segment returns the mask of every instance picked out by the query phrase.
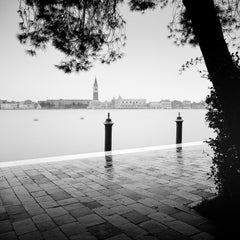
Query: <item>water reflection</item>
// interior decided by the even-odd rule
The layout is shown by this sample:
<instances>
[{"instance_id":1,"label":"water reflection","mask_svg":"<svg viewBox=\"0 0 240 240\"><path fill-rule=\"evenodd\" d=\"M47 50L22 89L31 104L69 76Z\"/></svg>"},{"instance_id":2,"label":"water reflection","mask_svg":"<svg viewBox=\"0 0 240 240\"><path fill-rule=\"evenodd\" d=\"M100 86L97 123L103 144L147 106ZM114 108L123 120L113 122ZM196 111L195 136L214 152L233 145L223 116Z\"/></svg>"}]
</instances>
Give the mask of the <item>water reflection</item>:
<instances>
[{"instance_id":1,"label":"water reflection","mask_svg":"<svg viewBox=\"0 0 240 240\"><path fill-rule=\"evenodd\" d=\"M105 174L108 180L112 180L114 177L114 173L113 160L112 155L105 155L105 167L104 165L105 170Z\"/></svg>"},{"instance_id":2,"label":"water reflection","mask_svg":"<svg viewBox=\"0 0 240 240\"><path fill-rule=\"evenodd\" d=\"M182 145L180 144L178 144L176 148L176 156L178 163L183 164L183 156Z\"/></svg>"},{"instance_id":3,"label":"water reflection","mask_svg":"<svg viewBox=\"0 0 240 240\"><path fill-rule=\"evenodd\" d=\"M180 155L182 152L182 144L176 144L176 151L178 156L178 152Z\"/></svg>"}]
</instances>

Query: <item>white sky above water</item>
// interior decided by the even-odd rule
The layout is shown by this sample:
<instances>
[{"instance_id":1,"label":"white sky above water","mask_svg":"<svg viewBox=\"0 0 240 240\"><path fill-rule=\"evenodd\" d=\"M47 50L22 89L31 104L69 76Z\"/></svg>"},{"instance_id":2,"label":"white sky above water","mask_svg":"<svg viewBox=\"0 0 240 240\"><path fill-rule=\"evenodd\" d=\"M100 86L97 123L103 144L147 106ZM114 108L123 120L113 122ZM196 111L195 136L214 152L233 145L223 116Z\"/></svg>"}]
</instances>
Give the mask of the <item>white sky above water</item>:
<instances>
[{"instance_id":1,"label":"white sky above water","mask_svg":"<svg viewBox=\"0 0 240 240\"><path fill-rule=\"evenodd\" d=\"M18 30L18 26L19 18L17 14L18 0L0 0L0 27L1 31L0 44L0 64L1 68L0 79L0 99L15 100L19 101L29 99L36 101L48 99L92 99L92 90L95 76L97 77L99 89L99 96L101 101L109 100L120 95L124 98L144 98L150 101L158 101L162 99L199 101L204 100L209 91L210 81L201 78L194 67L180 75L178 71L183 63L192 57L201 56L199 48L183 47L176 47L171 40L167 39L168 31L166 26L171 18L171 11L166 9L162 10L150 11L144 14L130 12L124 8L123 14L127 22L127 45L124 49L125 57L118 61L109 65L96 64L90 71L70 74L65 74L54 67L61 59L61 55L57 50L50 48L43 52L39 52L37 57L31 57L24 52L25 48L18 41L16 37Z\"/></svg>"}]
</instances>

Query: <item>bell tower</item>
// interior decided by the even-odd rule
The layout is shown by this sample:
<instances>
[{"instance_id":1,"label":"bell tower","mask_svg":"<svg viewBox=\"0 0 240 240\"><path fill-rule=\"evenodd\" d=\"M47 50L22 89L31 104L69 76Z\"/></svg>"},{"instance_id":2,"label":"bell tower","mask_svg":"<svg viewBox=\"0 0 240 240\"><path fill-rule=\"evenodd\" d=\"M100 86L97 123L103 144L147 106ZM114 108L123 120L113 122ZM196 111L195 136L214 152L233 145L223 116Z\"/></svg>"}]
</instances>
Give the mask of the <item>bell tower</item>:
<instances>
[{"instance_id":1,"label":"bell tower","mask_svg":"<svg viewBox=\"0 0 240 240\"><path fill-rule=\"evenodd\" d=\"M95 81L93 87L93 100L98 101L99 100L98 95L98 85L96 77L95 76Z\"/></svg>"}]
</instances>

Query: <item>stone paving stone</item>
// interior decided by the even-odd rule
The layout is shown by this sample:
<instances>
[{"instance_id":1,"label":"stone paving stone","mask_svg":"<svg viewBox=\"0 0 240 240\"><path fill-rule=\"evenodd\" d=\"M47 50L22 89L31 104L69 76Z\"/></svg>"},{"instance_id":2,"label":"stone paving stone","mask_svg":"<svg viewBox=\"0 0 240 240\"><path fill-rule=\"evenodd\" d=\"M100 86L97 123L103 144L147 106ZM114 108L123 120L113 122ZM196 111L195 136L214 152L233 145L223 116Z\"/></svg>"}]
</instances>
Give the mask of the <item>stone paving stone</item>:
<instances>
[{"instance_id":1,"label":"stone paving stone","mask_svg":"<svg viewBox=\"0 0 240 240\"><path fill-rule=\"evenodd\" d=\"M179 232L187 236L188 236L201 232L198 229L190 225L178 220L174 221L164 223L166 224L166 225L174 230Z\"/></svg>"},{"instance_id":2,"label":"stone paving stone","mask_svg":"<svg viewBox=\"0 0 240 240\"><path fill-rule=\"evenodd\" d=\"M115 236L121 233L121 232L118 228L107 222L105 223L96 225L88 228L88 231L93 235L97 237L95 238L102 240L100 239L105 239L110 237Z\"/></svg>"},{"instance_id":3,"label":"stone paving stone","mask_svg":"<svg viewBox=\"0 0 240 240\"><path fill-rule=\"evenodd\" d=\"M80 235L71 236L70 239L71 240L97 240L97 238L89 233L90 232L83 232L85 233L81 233Z\"/></svg>"},{"instance_id":4,"label":"stone paving stone","mask_svg":"<svg viewBox=\"0 0 240 240\"><path fill-rule=\"evenodd\" d=\"M71 195L63 191L62 192L54 193L55 194L50 194L52 198L56 201L65 200L71 198Z\"/></svg>"},{"instance_id":5,"label":"stone paving stone","mask_svg":"<svg viewBox=\"0 0 240 240\"><path fill-rule=\"evenodd\" d=\"M197 226L207 221L205 218L195 215L190 214L182 211L178 211L180 212L170 215L173 217L184 222L194 226Z\"/></svg>"},{"instance_id":6,"label":"stone paving stone","mask_svg":"<svg viewBox=\"0 0 240 240\"><path fill-rule=\"evenodd\" d=\"M89 191L85 193L88 197L92 198L103 195L103 194L95 190L90 190L92 191Z\"/></svg>"},{"instance_id":7,"label":"stone paving stone","mask_svg":"<svg viewBox=\"0 0 240 240\"><path fill-rule=\"evenodd\" d=\"M65 224L61 226L60 225L60 229L64 232L65 235L69 237L75 235L82 234L80 233L86 232L86 231L85 227L78 222L72 222L70 223Z\"/></svg>"},{"instance_id":8,"label":"stone paving stone","mask_svg":"<svg viewBox=\"0 0 240 240\"><path fill-rule=\"evenodd\" d=\"M93 201L92 200L92 198L84 196L85 197L76 197L81 203L85 203Z\"/></svg>"},{"instance_id":9,"label":"stone paving stone","mask_svg":"<svg viewBox=\"0 0 240 240\"><path fill-rule=\"evenodd\" d=\"M205 199L208 198L215 196L215 193L207 191L206 189L206 191L199 189L198 190L190 191L190 193L197 195Z\"/></svg>"},{"instance_id":10,"label":"stone paving stone","mask_svg":"<svg viewBox=\"0 0 240 240\"><path fill-rule=\"evenodd\" d=\"M95 214L89 214L91 215L82 216L84 217L79 217L78 220L83 226L88 227L103 223L105 222L105 220L99 216Z\"/></svg>"},{"instance_id":11,"label":"stone paving stone","mask_svg":"<svg viewBox=\"0 0 240 240\"><path fill-rule=\"evenodd\" d=\"M41 190L40 191L32 192L31 194L34 198L39 197L46 196L47 194L45 191Z\"/></svg>"},{"instance_id":12,"label":"stone paving stone","mask_svg":"<svg viewBox=\"0 0 240 240\"><path fill-rule=\"evenodd\" d=\"M159 205L157 208L158 211L163 213L171 215L172 214L179 212L179 210L174 207L169 206L165 204L161 204L163 205Z\"/></svg>"},{"instance_id":13,"label":"stone paving stone","mask_svg":"<svg viewBox=\"0 0 240 240\"><path fill-rule=\"evenodd\" d=\"M36 231L37 229L32 220L30 219L27 219L23 220L13 223L13 226L15 231L17 235L20 235L31 232Z\"/></svg>"},{"instance_id":14,"label":"stone paving stone","mask_svg":"<svg viewBox=\"0 0 240 240\"><path fill-rule=\"evenodd\" d=\"M54 222L59 226L63 226L62 225L76 221L76 219L69 214L65 214L67 215L56 216L58 217L53 217Z\"/></svg>"},{"instance_id":15,"label":"stone paving stone","mask_svg":"<svg viewBox=\"0 0 240 240\"><path fill-rule=\"evenodd\" d=\"M43 208L48 209L46 208L51 208L59 206L59 204L57 202L53 201L47 201L45 202L39 202L39 205Z\"/></svg>"},{"instance_id":16,"label":"stone paving stone","mask_svg":"<svg viewBox=\"0 0 240 240\"><path fill-rule=\"evenodd\" d=\"M1 201L0 199L0 214L5 213L6 213L6 210L4 206L2 206Z\"/></svg>"},{"instance_id":17,"label":"stone paving stone","mask_svg":"<svg viewBox=\"0 0 240 240\"><path fill-rule=\"evenodd\" d=\"M8 220L3 220L5 221L0 221L0 233L5 233L11 231L13 228L10 221Z\"/></svg>"},{"instance_id":18,"label":"stone paving stone","mask_svg":"<svg viewBox=\"0 0 240 240\"><path fill-rule=\"evenodd\" d=\"M116 200L116 202L120 202L119 203L124 205L128 205L136 203L136 201L132 200L132 199L125 196L124 197Z\"/></svg>"},{"instance_id":19,"label":"stone paving stone","mask_svg":"<svg viewBox=\"0 0 240 240\"><path fill-rule=\"evenodd\" d=\"M137 240L141 237L148 235L147 231L146 231L134 224L130 223L131 224L123 225L122 224L121 228L125 234L132 238Z\"/></svg>"},{"instance_id":20,"label":"stone paving stone","mask_svg":"<svg viewBox=\"0 0 240 240\"><path fill-rule=\"evenodd\" d=\"M98 207L100 208L96 208L92 210L98 214L98 215L103 216L107 216L115 214L111 209L104 207Z\"/></svg>"},{"instance_id":21,"label":"stone paving stone","mask_svg":"<svg viewBox=\"0 0 240 240\"><path fill-rule=\"evenodd\" d=\"M103 206L103 205L96 201L90 201L92 202L87 202L82 204L84 205L90 209L93 209L98 208Z\"/></svg>"},{"instance_id":22,"label":"stone paving stone","mask_svg":"<svg viewBox=\"0 0 240 240\"><path fill-rule=\"evenodd\" d=\"M150 220L143 222L138 225L147 231L152 234L156 234L164 231L168 228L167 227L153 220Z\"/></svg>"},{"instance_id":23,"label":"stone paving stone","mask_svg":"<svg viewBox=\"0 0 240 240\"><path fill-rule=\"evenodd\" d=\"M160 239L154 236L140 236L139 235L138 240L158 240Z\"/></svg>"},{"instance_id":24,"label":"stone paving stone","mask_svg":"<svg viewBox=\"0 0 240 240\"><path fill-rule=\"evenodd\" d=\"M75 210L73 209L78 209L83 207L85 206L81 203L70 203L72 204L65 205L62 207L68 211Z\"/></svg>"},{"instance_id":25,"label":"stone paving stone","mask_svg":"<svg viewBox=\"0 0 240 240\"><path fill-rule=\"evenodd\" d=\"M47 214L52 217L55 217L67 214L67 211L62 207L56 207L54 208L50 208L46 209Z\"/></svg>"},{"instance_id":26,"label":"stone paving stone","mask_svg":"<svg viewBox=\"0 0 240 240\"><path fill-rule=\"evenodd\" d=\"M6 212L2 212L1 214L0 212L0 221L7 220L8 220L8 216Z\"/></svg>"},{"instance_id":27,"label":"stone paving stone","mask_svg":"<svg viewBox=\"0 0 240 240\"><path fill-rule=\"evenodd\" d=\"M112 208L109 209L116 213L120 215L127 213L131 211L132 211L132 209L123 205L118 205L120 206L116 206Z\"/></svg>"},{"instance_id":28,"label":"stone paving stone","mask_svg":"<svg viewBox=\"0 0 240 240\"><path fill-rule=\"evenodd\" d=\"M112 190L120 189L122 187L118 184L109 183L111 184L107 185L107 189L108 187L111 191Z\"/></svg>"},{"instance_id":29,"label":"stone paving stone","mask_svg":"<svg viewBox=\"0 0 240 240\"><path fill-rule=\"evenodd\" d=\"M149 207L156 207L161 204L157 201L151 198L146 198L138 200L138 202L143 204Z\"/></svg>"},{"instance_id":30,"label":"stone paving stone","mask_svg":"<svg viewBox=\"0 0 240 240\"><path fill-rule=\"evenodd\" d=\"M27 211L30 216L34 216L39 215L45 213L45 212L42 208L38 207L36 208L27 209Z\"/></svg>"},{"instance_id":31,"label":"stone paving stone","mask_svg":"<svg viewBox=\"0 0 240 240\"><path fill-rule=\"evenodd\" d=\"M46 231L42 233L44 237L45 240L67 240L68 238L57 228L53 229L52 229L48 231Z\"/></svg>"},{"instance_id":32,"label":"stone paving stone","mask_svg":"<svg viewBox=\"0 0 240 240\"><path fill-rule=\"evenodd\" d=\"M53 229L57 227L55 223L51 220L46 220L48 221L43 221L36 223L37 228L41 231L44 232L42 231L47 231Z\"/></svg>"},{"instance_id":33,"label":"stone paving stone","mask_svg":"<svg viewBox=\"0 0 240 240\"><path fill-rule=\"evenodd\" d=\"M25 208L21 205L12 205L10 206L6 206L5 208L6 210L9 215L13 215L22 213L26 213L26 212Z\"/></svg>"},{"instance_id":34,"label":"stone paving stone","mask_svg":"<svg viewBox=\"0 0 240 240\"><path fill-rule=\"evenodd\" d=\"M104 206L110 208L115 207L120 205L122 204L117 201L111 200L99 200L99 204L100 203Z\"/></svg>"},{"instance_id":35,"label":"stone paving stone","mask_svg":"<svg viewBox=\"0 0 240 240\"><path fill-rule=\"evenodd\" d=\"M115 195L112 195L108 197L114 200L118 200L126 197L120 194L116 193Z\"/></svg>"},{"instance_id":36,"label":"stone paving stone","mask_svg":"<svg viewBox=\"0 0 240 240\"><path fill-rule=\"evenodd\" d=\"M76 218L86 216L92 214L93 214L93 210L90 209L86 207L80 207L82 208L78 208L68 211L72 216Z\"/></svg>"},{"instance_id":37,"label":"stone paving stone","mask_svg":"<svg viewBox=\"0 0 240 240\"><path fill-rule=\"evenodd\" d=\"M145 221L150 220L150 218L145 215L138 213L140 212L135 211L131 211L131 212L126 213L122 215L122 216L130 221L135 224L138 224Z\"/></svg>"},{"instance_id":38,"label":"stone paving stone","mask_svg":"<svg viewBox=\"0 0 240 240\"><path fill-rule=\"evenodd\" d=\"M29 209L33 209L40 208L40 205L34 201L30 200L30 202L28 199L27 201L23 201L22 204L24 208L28 211Z\"/></svg>"},{"instance_id":39,"label":"stone paving stone","mask_svg":"<svg viewBox=\"0 0 240 240\"><path fill-rule=\"evenodd\" d=\"M149 214L148 217L153 219L159 222L164 224L166 222L173 221L177 220L171 216L168 215L161 212L157 212L155 213Z\"/></svg>"},{"instance_id":40,"label":"stone paving stone","mask_svg":"<svg viewBox=\"0 0 240 240\"><path fill-rule=\"evenodd\" d=\"M47 195L42 195L44 196L36 197L35 196L35 200L39 203L53 201L53 198L51 196Z\"/></svg>"},{"instance_id":41,"label":"stone paving stone","mask_svg":"<svg viewBox=\"0 0 240 240\"><path fill-rule=\"evenodd\" d=\"M128 207L144 215L146 215L156 212L155 210L140 203L136 203L134 204L128 205Z\"/></svg>"},{"instance_id":42,"label":"stone paving stone","mask_svg":"<svg viewBox=\"0 0 240 240\"><path fill-rule=\"evenodd\" d=\"M117 192L112 190L106 189L101 189L103 190L99 190L99 192L106 196L112 196L117 194Z\"/></svg>"},{"instance_id":43,"label":"stone paving stone","mask_svg":"<svg viewBox=\"0 0 240 240\"><path fill-rule=\"evenodd\" d=\"M180 190L180 191L173 192L173 194L174 194L187 199L193 201L198 201L202 199L202 197L198 195L190 193L191 192L188 192Z\"/></svg>"},{"instance_id":44,"label":"stone paving stone","mask_svg":"<svg viewBox=\"0 0 240 240\"><path fill-rule=\"evenodd\" d=\"M132 239L125 234L120 234L109 238L106 239L108 240L130 240Z\"/></svg>"},{"instance_id":45,"label":"stone paving stone","mask_svg":"<svg viewBox=\"0 0 240 240\"><path fill-rule=\"evenodd\" d=\"M191 239L196 240L214 240L215 238L215 237L205 232L200 232L202 233L199 233L191 237Z\"/></svg>"},{"instance_id":46,"label":"stone paving stone","mask_svg":"<svg viewBox=\"0 0 240 240\"><path fill-rule=\"evenodd\" d=\"M121 226L131 224L131 222L125 218L119 215L116 214L114 215L104 217L108 222L119 228L121 228Z\"/></svg>"},{"instance_id":47,"label":"stone paving stone","mask_svg":"<svg viewBox=\"0 0 240 240\"><path fill-rule=\"evenodd\" d=\"M21 235L19 236L19 240L43 240L43 238L40 232L38 231L34 231L36 232L27 233L23 235Z\"/></svg>"},{"instance_id":48,"label":"stone paving stone","mask_svg":"<svg viewBox=\"0 0 240 240\"><path fill-rule=\"evenodd\" d=\"M156 234L158 238L158 239L163 240L190 240L190 238L178 232L171 229L168 229L164 231Z\"/></svg>"},{"instance_id":49,"label":"stone paving stone","mask_svg":"<svg viewBox=\"0 0 240 240\"><path fill-rule=\"evenodd\" d=\"M48 214L44 213L42 214L33 216L32 219L35 224L38 223L45 222L46 221L50 221L51 219Z\"/></svg>"},{"instance_id":50,"label":"stone paving stone","mask_svg":"<svg viewBox=\"0 0 240 240\"><path fill-rule=\"evenodd\" d=\"M173 200L176 201L178 204L187 205L193 202L191 201L193 200L191 200L181 197L177 196L179 197L177 197Z\"/></svg>"},{"instance_id":51,"label":"stone paving stone","mask_svg":"<svg viewBox=\"0 0 240 240\"><path fill-rule=\"evenodd\" d=\"M21 213L12 215L9 215L9 220L10 218L11 222L15 222L23 220L30 218L30 216L26 211L25 213Z\"/></svg>"},{"instance_id":52,"label":"stone paving stone","mask_svg":"<svg viewBox=\"0 0 240 240\"><path fill-rule=\"evenodd\" d=\"M116 191L121 194L135 201L139 200L143 198L144 198L146 197L142 195L137 193L137 192L132 191L127 189L117 189Z\"/></svg>"},{"instance_id":53,"label":"stone paving stone","mask_svg":"<svg viewBox=\"0 0 240 240\"><path fill-rule=\"evenodd\" d=\"M5 233L0 233L0 240L17 240L17 237L14 231L10 231Z\"/></svg>"},{"instance_id":54,"label":"stone paving stone","mask_svg":"<svg viewBox=\"0 0 240 240\"><path fill-rule=\"evenodd\" d=\"M79 201L75 198L71 198L73 197L70 198L57 201L59 205L63 206L68 205L73 203L77 203Z\"/></svg>"}]
</instances>

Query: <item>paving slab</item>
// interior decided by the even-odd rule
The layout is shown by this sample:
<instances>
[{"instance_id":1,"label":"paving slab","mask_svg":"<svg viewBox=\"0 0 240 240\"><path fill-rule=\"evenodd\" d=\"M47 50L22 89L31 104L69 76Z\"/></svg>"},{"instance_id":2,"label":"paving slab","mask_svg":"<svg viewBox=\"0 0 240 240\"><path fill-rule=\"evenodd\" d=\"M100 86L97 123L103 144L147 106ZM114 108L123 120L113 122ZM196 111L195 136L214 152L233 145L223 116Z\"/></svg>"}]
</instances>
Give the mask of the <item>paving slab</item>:
<instances>
[{"instance_id":1,"label":"paving slab","mask_svg":"<svg viewBox=\"0 0 240 240\"><path fill-rule=\"evenodd\" d=\"M171 149L166 149L115 155L104 157L86 158L55 162L35 163L19 166L0 167L0 239L16 239L20 240L27 239L59 240L74 239L96 240L100 239L117 240L147 239L151 240L162 239L166 240L177 239L181 240L206 239L214 239L215 231L214 226L206 219L200 216L194 211L190 207L203 199L214 195L215 189L213 182L209 180L207 174L210 170L211 158L205 153L211 150L205 145L191 147L183 147L181 152Z\"/></svg>"}]
</instances>

